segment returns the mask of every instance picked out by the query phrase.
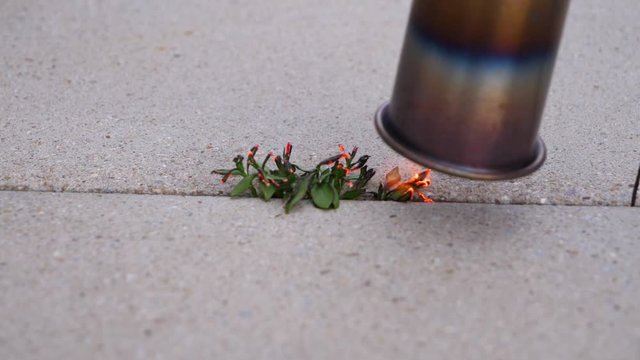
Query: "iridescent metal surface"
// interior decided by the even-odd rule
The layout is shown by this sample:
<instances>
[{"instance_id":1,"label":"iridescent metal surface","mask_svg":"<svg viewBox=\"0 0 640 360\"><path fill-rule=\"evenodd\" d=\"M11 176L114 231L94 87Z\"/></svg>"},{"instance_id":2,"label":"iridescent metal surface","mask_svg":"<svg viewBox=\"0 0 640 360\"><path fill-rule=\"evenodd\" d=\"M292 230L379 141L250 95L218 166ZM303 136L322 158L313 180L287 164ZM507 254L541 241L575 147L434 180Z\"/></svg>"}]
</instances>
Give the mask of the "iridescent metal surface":
<instances>
[{"instance_id":1,"label":"iridescent metal surface","mask_svg":"<svg viewBox=\"0 0 640 360\"><path fill-rule=\"evenodd\" d=\"M380 108L376 116L376 125L381 135L389 145L412 160L441 171L474 179L491 180L507 179L527 175L540 167L545 160L545 147L537 135L569 0L414 0L391 103Z\"/></svg>"}]
</instances>

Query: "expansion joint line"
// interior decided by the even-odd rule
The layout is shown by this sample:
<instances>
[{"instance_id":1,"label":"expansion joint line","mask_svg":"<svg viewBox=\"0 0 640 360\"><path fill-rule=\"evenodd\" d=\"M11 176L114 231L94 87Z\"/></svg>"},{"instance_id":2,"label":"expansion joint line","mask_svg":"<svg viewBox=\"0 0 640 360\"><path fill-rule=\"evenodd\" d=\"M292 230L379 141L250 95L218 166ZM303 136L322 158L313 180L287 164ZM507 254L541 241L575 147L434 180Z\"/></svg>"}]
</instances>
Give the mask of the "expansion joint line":
<instances>
[{"instance_id":1,"label":"expansion joint line","mask_svg":"<svg viewBox=\"0 0 640 360\"><path fill-rule=\"evenodd\" d=\"M631 205L632 207L636 206L637 196L638 196L638 192L640 185L640 168L639 166L638 172L633 190Z\"/></svg>"}]
</instances>

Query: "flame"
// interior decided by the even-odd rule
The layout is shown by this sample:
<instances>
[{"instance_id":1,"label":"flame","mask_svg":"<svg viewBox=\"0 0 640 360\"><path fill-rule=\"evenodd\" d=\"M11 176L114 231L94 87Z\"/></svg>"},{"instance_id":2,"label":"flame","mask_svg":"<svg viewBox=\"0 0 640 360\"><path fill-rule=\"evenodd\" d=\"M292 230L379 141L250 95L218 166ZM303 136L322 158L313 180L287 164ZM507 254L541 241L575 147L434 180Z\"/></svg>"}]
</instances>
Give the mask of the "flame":
<instances>
[{"instance_id":1,"label":"flame","mask_svg":"<svg viewBox=\"0 0 640 360\"><path fill-rule=\"evenodd\" d=\"M418 194L422 201L426 203L431 203L435 202L433 200L429 198L425 195L420 192L418 192Z\"/></svg>"},{"instance_id":2,"label":"flame","mask_svg":"<svg viewBox=\"0 0 640 360\"><path fill-rule=\"evenodd\" d=\"M401 192L402 197L408 196L409 200L417 198L426 203L431 203L434 201L419 191L419 189L425 189L431 186L431 169L425 169L409 178L407 181L403 182L398 167L396 167L386 174L384 185L386 190L392 192Z\"/></svg>"},{"instance_id":3,"label":"flame","mask_svg":"<svg viewBox=\"0 0 640 360\"><path fill-rule=\"evenodd\" d=\"M426 169L421 172L415 175L412 180L416 179L414 185L416 189L425 189L431 186L431 169ZM416 193L423 202L428 203L433 203L433 200L428 197L421 192L416 190Z\"/></svg>"}]
</instances>

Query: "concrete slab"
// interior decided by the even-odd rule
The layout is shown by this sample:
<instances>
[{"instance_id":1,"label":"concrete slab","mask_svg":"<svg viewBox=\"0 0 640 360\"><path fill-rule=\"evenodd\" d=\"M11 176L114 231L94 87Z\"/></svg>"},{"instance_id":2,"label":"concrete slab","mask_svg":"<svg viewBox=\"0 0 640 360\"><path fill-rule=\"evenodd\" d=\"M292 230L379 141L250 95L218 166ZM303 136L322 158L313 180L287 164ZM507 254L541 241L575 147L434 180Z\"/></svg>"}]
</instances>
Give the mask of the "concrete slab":
<instances>
[{"instance_id":1,"label":"concrete slab","mask_svg":"<svg viewBox=\"0 0 640 360\"><path fill-rule=\"evenodd\" d=\"M275 149L293 141L303 164L314 164L342 143L360 146L383 172L400 163L406 173L415 168L384 145L375 132L372 122L373 111L390 96L410 0L370 0L366 6L357 1L328 0L312 4L301 0L259 2L243 0L199 1L81 1L5 0L0 5L0 147L0 189L22 189L152 193L215 194L229 189L213 187L209 172L256 143ZM610 0L605 7L600 0L582 0L573 2L541 133L549 148L549 160L540 173L523 180L485 184L436 175L433 191L440 200L478 202L628 205L640 153L640 67L640 24L637 20L640 4L637 0Z\"/></svg>"},{"instance_id":2,"label":"concrete slab","mask_svg":"<svg viewBox=\"0 0 640 360\"><path fill-rule=\"evenodd\" d=\"M221 197L191 197L0 192L0 345L0 359L173 358L258 359L419 359L428 358L467 359L637 359L640 355L640 209L626 208L514 206L510 205L416 204L345 202L340 211L324 212L305 206L288 216L282 215L279 203Z\"/></svg>"}]
</instances>

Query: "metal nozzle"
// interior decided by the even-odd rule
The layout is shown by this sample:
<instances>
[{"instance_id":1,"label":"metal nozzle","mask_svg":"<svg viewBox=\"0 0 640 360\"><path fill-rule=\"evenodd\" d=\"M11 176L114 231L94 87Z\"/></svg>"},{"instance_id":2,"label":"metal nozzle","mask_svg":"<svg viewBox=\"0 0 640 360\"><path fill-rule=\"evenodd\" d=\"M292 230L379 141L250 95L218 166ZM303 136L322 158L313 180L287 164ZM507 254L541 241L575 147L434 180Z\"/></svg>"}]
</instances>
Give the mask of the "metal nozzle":
<instances>
[{"instance_id":1,"label":"metal nozzle","mask_svg":"<svg viewBox=\"0 0 640 360\"><path fill-rule=\"evenodd\" d=\"M454 175L483 180L499 180L524 176L538 169L545 160L545 146L537 134L549 85L569 0L414 0L391 102L382 106L376 114L376 126L383 139L393 148L405 156L426 166Z\"/></svg>"}]
</instances>

